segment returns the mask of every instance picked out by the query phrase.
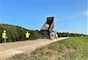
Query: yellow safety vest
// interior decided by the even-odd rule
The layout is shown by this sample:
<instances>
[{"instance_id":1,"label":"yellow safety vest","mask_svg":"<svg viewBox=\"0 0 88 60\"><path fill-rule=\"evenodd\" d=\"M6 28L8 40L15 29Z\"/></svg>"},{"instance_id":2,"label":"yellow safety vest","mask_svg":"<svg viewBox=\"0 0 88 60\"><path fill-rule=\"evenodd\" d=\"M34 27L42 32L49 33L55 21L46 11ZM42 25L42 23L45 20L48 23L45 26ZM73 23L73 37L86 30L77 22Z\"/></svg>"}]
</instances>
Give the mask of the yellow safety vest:
<instances>
[{"instance_id":1,"label":"yellow safety vest","mask_svg":"<svg viewBox=\"0 0 88 60\"><path fill-rule=\"evenodd\" d=\"M30 33L27 32L25 35L26 35L26 38L29 38Z\"/></svg>"},{"instance_id":2,"label":"yellow safety vest","mask_svg":"<svg viewBox=\"0 0 88 60\"><path fill-rule=\"evenodd\" d=\"M6 38L6 33L4 31L2 34L2 38Z\"/></svg>"}]
</instances>

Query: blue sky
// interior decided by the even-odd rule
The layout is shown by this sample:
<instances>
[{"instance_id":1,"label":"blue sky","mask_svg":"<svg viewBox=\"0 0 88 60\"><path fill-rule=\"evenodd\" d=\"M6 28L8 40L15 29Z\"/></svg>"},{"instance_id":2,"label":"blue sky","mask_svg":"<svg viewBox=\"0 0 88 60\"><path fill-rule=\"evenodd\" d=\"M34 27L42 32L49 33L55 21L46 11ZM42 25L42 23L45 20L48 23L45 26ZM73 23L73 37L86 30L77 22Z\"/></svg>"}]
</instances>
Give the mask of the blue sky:
<instances>
[{"instance_id":1,"label":"blue sky","mask_svg":"<svg viewBox=\"0 0 88 60\"><path fill-rule=\"evenodd\" d=\"M47 17L53 16L55 17L55 21L54 22L55 26L54 30L58 31L59 32L68 32L75 33L88 34L87 29L88 31L88 21L87 16L88 18L87 13L88 15L87 4L87 0L0 0L0 23L3 23L16 25L21 26L28 29L36 30L36 29L40 30L45 21Z\"/></svg>"}]
</instances>

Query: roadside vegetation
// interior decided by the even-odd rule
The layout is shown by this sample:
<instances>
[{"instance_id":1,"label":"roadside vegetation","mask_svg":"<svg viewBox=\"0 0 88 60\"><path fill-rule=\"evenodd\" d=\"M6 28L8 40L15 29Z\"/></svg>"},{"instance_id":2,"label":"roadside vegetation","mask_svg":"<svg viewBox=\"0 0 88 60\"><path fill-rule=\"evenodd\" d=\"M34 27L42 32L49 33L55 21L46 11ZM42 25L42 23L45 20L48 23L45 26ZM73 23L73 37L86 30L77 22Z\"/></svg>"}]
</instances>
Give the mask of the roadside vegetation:
<instances>
[{"instance_id":1,"label":"roadside vegetation","mask_svg":"<svg viewBox=\"0 0 88 60\"><path fill-rule=\"evenodd\" d=\"M31 30L24 28L20 26L11 25L7 24L0 24L0 43L2 43L2 37L1 37L3 30L6 30L7 31L7 35L8 37L7 42L12 42L21 41L25 41L25 35L26 31L29 31L31 35L30 36L29 40L33 40L41 38L40 37L40 31L38 30ZM78 34L74 33L62 32L63 33L59 32L58 33L58 37L78 37L83 36L84 37L88 35Z\"/></svg>"},{"instance_id":2,"label":"roadside vegetation","mask_svg":"<svg viewBox=\"0 0 88 60\"><path fill-rule=\"evenodd\" d=\"M19 54L9 58L9 59L6 60L87 60L88 58L88 38L86 37L72 37L70 38L56 42L49 44L51 45L40 47L42 48L37 48L36 50L31 53L28 53L28 52L24 54Z\"/></svg>"},{"instance_id":3,"label":"roadside vegetation","mask_svg":"<svg viewBox=\"0 0 88 60\"><path fill-rule=\"evenodd\" d=\"M1 37L3 30L4 30L8 31L6 32L8 37L7 42L12 42L21 41L25 41L25 35L26 31L29 31L31 34L29 40L38 39L40 38L40 32L37 30L29 30L25 28L18 26L6 24L0 24L0 44L2 41L2 35Z\"/></svg>"}]
</instances>

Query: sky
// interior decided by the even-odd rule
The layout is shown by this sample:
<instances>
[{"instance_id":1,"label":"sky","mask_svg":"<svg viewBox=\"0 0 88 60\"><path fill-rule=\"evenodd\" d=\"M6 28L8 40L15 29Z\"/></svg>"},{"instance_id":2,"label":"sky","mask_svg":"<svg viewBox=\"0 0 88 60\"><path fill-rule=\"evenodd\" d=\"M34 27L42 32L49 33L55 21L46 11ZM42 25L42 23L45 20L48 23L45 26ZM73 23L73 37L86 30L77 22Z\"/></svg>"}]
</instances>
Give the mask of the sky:
<instances>
[{"instance_id":1,"label":"sky","mask_svg":"<svg viewBox=\"0 0 88 60\"><path fill-rule=\"evenodd\" d=\"M26 28L30 30L40 30L42 26L46 20L47 17L51 17L54 16L54 26L55 24L54 30L58 31L59 32L67 32L74 33L87 34L88 36L88 21L87 17L88 19L87 13L88 15L87 4L88 3L87 0L0 0L0 24L4 23L5 24L9 24L16 25Z\"/></svg>"}]
</instances>

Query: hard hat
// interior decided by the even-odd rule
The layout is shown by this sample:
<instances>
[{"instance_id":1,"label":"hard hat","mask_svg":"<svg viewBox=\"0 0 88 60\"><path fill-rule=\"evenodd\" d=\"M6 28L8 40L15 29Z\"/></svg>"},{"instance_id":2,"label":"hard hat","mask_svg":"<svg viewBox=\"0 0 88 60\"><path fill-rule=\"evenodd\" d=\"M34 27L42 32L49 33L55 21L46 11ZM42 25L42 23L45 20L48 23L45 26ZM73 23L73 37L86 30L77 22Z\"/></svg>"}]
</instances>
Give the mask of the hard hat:
<instances>
[{"instance_id":1,"label":"hard hat","mask_svg":"<svg viewBox=\"0 0 88 60\"><path fill-rule=\"evenodd\" d=\"M5 32L6 32L6 30L2 31Z\"/></svg>"}]
</instances>

